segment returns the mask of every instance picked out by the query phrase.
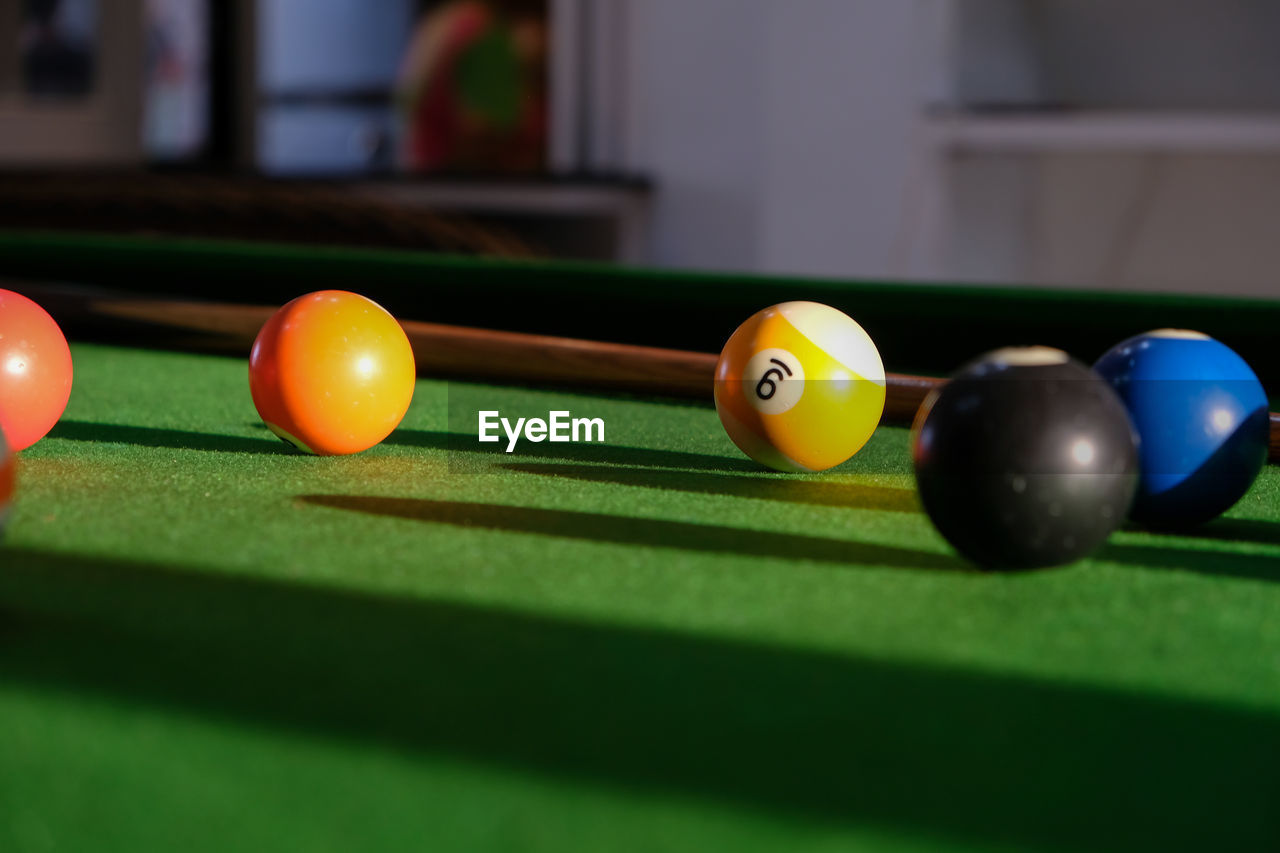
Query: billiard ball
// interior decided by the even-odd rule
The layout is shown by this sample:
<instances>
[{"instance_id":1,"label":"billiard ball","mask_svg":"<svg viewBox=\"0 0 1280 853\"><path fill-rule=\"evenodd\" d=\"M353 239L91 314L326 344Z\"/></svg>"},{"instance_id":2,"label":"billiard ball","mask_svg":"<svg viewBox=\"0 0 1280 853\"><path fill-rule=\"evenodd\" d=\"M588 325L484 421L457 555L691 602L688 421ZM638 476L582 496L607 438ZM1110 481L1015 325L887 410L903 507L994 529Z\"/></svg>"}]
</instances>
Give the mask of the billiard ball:
<instances>
[{"instance_id":1,"label":"billiard ball","mask_svg":"<svg viewBox=\"0 0 1280 853\"><path fill-rule=\"evenodd\" d=\"M1201 333L1178 330L1158 330L1128 339L1105 353L1094 368L1111 383L1126 405L1140 440L1141 479L1130 517L1152 528L1172 529L1187 528L1211 520L1230 508L1247 492L1267 460L1269 432L1268 400L1261 383L1245 361L1227 346Z\"/></svg>"},{"instance_id":2,"label":"billiard ball","mask_svg":"<svg viewBox=\"0 0 1280 853\"><path fill-rule=\"evenodd\" d=\"M9 449L6 441L2 432L0 432L0 535L2 535L8 520L15 482L15 462L13 454Z\"/></svg>"},{"instance_id":3,"label":"billiard ball","mask_svg":"<svg viewBox=\"0 0 1280 853\"><path fill-rule=\"evenodd\" d=\"M29 298L8 290L0 290L0 429L6 434L11 452L24 450L43 438L61 418L69 399L73 376L72 358L66 339L58 325L44 309Z\"/></svg>"},{"instance_id":4,"label":"billiard ball","mask_svg":"<svg viewBox=\"0 0 1280 853\"><path fill-rule=\"evenodd\" d=\"M883 414L886 393L884 368L874 342L858 323L836 309L818 303L797 301L780 304L760 311L743 323L729 338L720 355L715 374L714 399L720 419L731 440L752 459L777 471L810 472L828 469L851 458L869 439Z\"/></svg>"},{"instance_id":5,"label":"billiard ball","mask_svg":"<svg viewBox=\"0 0 1280 853\"><path fill-rule=\"evenodd\" d=\"M923 507L941 534L960 554L981 566L994 569L1038 568L1069 563L1092 553L1125 518L1137 484L1138 461L1135 436L1122 402L1109 385L1090 369L1056 349L1035 347L998 350L967 365L928 397L917 414L911 441L914 469Z\"/></svg>"},{"instance_id":6,"label":"billiard ball","mask_svg":"<svg viewBox=\"0 0 1280 853\"><path fill-rule=\"evenodd\" d=\"M278 436L301 450L319 455L339 455L360 452L381 442L400 424L411 402L416 374L412 348L401 326L385 309L361 295L331 289L302 296L282 307L267 321L254 342L249 359L250 392L256 407L267 426Z\"/></svg>"}]
</instances>

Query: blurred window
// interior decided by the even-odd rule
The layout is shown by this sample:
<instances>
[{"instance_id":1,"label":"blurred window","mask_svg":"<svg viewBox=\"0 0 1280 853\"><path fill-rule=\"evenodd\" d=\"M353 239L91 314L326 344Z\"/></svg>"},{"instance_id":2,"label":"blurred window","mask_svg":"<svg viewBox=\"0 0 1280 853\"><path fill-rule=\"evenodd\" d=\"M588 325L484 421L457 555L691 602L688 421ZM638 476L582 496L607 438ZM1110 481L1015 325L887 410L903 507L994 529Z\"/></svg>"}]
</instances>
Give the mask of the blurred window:
<instances>
[{"instance_id":1,"label":"blurred window","mask_svg":"<svg viewBox=\"0 0 1280 853\"><path fill-rule=\"evenodd\" d=\"M41 98L82 98L93 92L97 57L96 45L99 13L98 0L22 0L18 50L19 90L26 95Z\"/></svg>"},{"instance_id":2,"label":"blurred window","mask_svg":"<svg viewBox=\"0 0 1280 853\"><path fill-rule=\"evenodd\" d=\"M151 158L161 160L189 159L201 153L208 141L210 130L211 91L210 66L211 22L209 0L145 0L145 53L143 128L144 147Z\"/></svg>"},{"instance_id":3,"label":"blurred window","mask_svg":"<svg viewBox=\"0 0 1280 853\"><path fill-rule=\"evenodd\" d=\"M266 0L258 0L258 58L260 87L267 98L340 96L373 90L387 92L391 89L413 17L413 0Z\"/></svg>"},{"instance_id":4,"label":"blurred window","mask_svg":"<svg viewBox=\"0 0 1280 853\"><path fill-rule=\"evenodd\" d=\"M259 100L257 164L270 174L381 172L390 168L393 127L392 90L415 10L414 0L258 0L257 16Z\"/></svg>"}]
</instances>

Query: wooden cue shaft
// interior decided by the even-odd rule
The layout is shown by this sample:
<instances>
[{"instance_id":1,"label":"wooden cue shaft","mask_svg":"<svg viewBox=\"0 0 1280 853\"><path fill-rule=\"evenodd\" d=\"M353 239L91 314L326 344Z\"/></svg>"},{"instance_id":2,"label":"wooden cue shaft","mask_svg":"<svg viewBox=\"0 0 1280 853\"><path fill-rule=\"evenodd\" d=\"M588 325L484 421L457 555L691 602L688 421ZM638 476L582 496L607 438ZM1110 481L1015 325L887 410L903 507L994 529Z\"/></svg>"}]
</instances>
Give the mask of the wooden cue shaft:
<instances>
[{"instance_id":1,"label":"wooden cue shaft","mask_svg":"<svg viewBox=\"0 0 1280 853\"><path fill-rule=\"evenodd\" d=\"M478 329L414 321L400 321L412 345L420 374L508 381L543 382L710 399L717 356L713 354L513 332ZM222 351L247 353L258 331L276 309L268 306L197 302L186 300L104 296L89 291L59 287L24 286L22 290L45 305L68 328L132 330L142 334L159 332L167 341ZM929 391L943 381L926 377L891 375L887 378L886 422L908 423Z\"/></svg>"},{"instance_id":2,"label":"wooden cue shaft","mask_svg":"<svg viewBox=\"0 0 1280 853\"><path fill-rule=\"evenodd\" d=\"M705 399L710 397L717 355L713 354L402 320L421 374L480 379L574 385ZM276 309L266 306L197 302L186 300L107 296L89 289L23 284L20 290L43 305L68 328L114 329L192 347L247 354L258 331ZM884 423L909 424L928 393L946 381L937 378L887 373ZM1280 463L1280 414L1271 413L1269 459Z\"/></svg>"}]
</instances>

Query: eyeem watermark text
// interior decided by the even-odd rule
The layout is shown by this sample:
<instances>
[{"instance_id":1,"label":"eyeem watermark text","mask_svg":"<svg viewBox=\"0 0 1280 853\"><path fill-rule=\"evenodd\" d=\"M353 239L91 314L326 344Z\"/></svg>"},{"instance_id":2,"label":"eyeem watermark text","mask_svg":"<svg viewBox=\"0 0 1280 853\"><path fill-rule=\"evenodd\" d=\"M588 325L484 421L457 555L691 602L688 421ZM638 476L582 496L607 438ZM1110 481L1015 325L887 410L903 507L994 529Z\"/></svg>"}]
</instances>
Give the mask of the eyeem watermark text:
<instances>
[{"instance_id":1,"label":"eyeem watermark text","mask_svg":"<svg viewBox=\"0 0 1280 853\"><path fill-rule=\"evenodd\" d=\"M569 411L550 411L546 420L539 418L519 418L514 421L504 417L496 409L478 412L478 441L485 443L501 442L504 434L507 440L506 453L513 453L521 438L534 443L549 441L555 443L604 442L604 424L603 418L573 418Z\"/></svg>"}]
</instances>

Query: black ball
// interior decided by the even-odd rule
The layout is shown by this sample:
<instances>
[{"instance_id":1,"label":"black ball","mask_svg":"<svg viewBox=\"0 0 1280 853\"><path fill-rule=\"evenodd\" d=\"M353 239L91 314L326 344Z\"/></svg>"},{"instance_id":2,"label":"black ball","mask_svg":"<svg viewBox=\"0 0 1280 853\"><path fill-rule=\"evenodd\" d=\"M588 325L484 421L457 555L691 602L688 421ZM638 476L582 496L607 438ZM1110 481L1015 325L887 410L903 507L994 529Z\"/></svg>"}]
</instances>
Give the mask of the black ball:
<instances>
[{"instance_id":1,"label":"black ball","mask_svg":"<svg viewBox=\"0 0 1280 853\"><path fill-rule=\"evenodd\" d=\"M1045 567L1070 563L1093 552L1126 517L1138 483L1138 458L1135 434L1123 404L1110 385L1090 369L1058 350L1039 347L999 350L970 363L925 401L913 427L912 454L922 504L940 533L966 558L988 569L1016 569Z\"/></svg>"}]
</instances>

